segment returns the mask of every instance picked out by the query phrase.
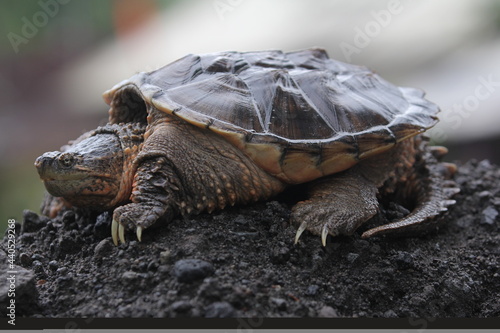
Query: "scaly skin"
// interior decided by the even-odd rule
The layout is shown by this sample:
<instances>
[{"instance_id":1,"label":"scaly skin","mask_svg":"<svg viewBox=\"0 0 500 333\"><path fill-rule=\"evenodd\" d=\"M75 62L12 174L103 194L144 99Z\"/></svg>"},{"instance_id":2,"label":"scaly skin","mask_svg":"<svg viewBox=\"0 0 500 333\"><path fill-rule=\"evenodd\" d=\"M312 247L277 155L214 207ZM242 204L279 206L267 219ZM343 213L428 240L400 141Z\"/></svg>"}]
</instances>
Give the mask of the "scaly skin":
<instances>
[{"instance_id":1,"label":"scaly skin","mask_svg":"<svg viewBox=\"0 0 500 333\"><path fill-rule=\"evenodd\" d=\"M296 243L304 229L321 236L324 246L328 234L335 236L340 234L351 235L355 230L379 211L379 202L385 197L389 196L408 208L414 207L411 213L401 219L366 231L362 234L363 238L385 234L412 234L416 230L428 228L435 217L446 211L448 207L456 202L449 198L459 191L454 182L445 180L451 178L455 170L453 165L438 162L436 158L447 152L445 147L428 148L425 136L418 136L399 143L395 148L366 160L343 172L311 182L309 186L309 199L294 206L292 212L292 220L298 227Z\"/></svg>"},{"instance_id":2,"label":"scaly skin","mask_svg":"<svg viewBox=\"0 0 500 333\"><path fill-rule=\"evenodd\" d=\"M49 152L37 159L36 165L49 193L64 199L51 202L45 209L53 214L60 208L52 204L59 203L103 211L113 209L112 237L115 244L124 243L126 230L134 230L140 241L144 230L160 219L168 221L178 214L186 215L223 208L228 205L241 204L267 199L284 190L288 185L266 173L240 150L213 132L196 127L164 113L153 114L146 131L144 125L110 125L88 133L61 152ZM458 191L453 183L444 180L452 174L452 168L438 162L434 156L444 154L443 148L429 149L421 136L401 142L396 148L361 162L348 170L310 182L308 200L299 203L292 209L292 222L298 226L296 243L304 230L320 235L324 246L328 235L351 234L361 225L379 212L380 197L393 196L401 203L411 203L415 208L409 215L398 221L366 231L363 237L408 231L428 225L428 221L445 211L447 206L453 203L449 198Z\"/></svg>"},{"instance_id":3,"label":"scaly skin","mask_svg":"<svg viewBox=\"0 0 500 333\"><path fill-rule=\"evenodd\" d=\"M131 183L135 172L133 162L139 151L143 138L145 126L137 124L128 124L126 125L107 125L88 132L66 146L60 151L48 152L37 158L35 165L48 192L55 197L59 197L64 200L49 200L42 210L53 216L57 213L57 205L61 207L70 205L78 207L90 207L95 210L102 211L113 208L127 200L130 194Z\"/></svg>"},{"instance_id":4,"label":"scaly skin","mask_svg":"<svg viewBox=\"0 0 500 333\"><path fill-rule=\"evenodd\" d=\"M134 179L131 197L131 203L117 208L113 215L114 235L115 244L119 238L124 243L124 229L137 230L138 237L147 228L162 217L169 221L179 213L184 215L217 209L222 209L228 205L241 204L267 199L283 190L285 185L260 169L238 149L212 132L200 129L181 121L168 117L156 122L147 132L147 139L136 161L139 166Z\"/></svg>"}]
</instances>

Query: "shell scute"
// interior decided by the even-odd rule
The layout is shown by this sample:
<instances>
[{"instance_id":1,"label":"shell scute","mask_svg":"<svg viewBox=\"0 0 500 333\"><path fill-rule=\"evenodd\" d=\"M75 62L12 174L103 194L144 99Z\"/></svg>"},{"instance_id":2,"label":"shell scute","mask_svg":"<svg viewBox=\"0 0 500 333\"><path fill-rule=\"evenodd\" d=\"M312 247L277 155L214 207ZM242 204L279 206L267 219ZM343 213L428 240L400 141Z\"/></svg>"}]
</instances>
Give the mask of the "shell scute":
<instances>
[{"instance_id":1,"label":"shell scute","mask_svg":"<svg viewBox=\"0 0 500 333\"><path fill-rule=\"evenodd\" d=\"M279 51L245 52L225 52L201 55L189 55L151 73L140 73L114 87L103 96L111 106L110 123L134 121L151 111L151 105L157 110L176 116L197 126L207 128L219 134L240 148L260 166L271 174L293 182L306 181L321 174L325 175L344 170L363 159L391 148L396 143L423 132L436 124L439 107L424 99L422 90L394 86L365 67L348 64L330 59L325 50L316 48L286 53ZM145 105L132 107L127 104L141 99ZM312 149L316 145L322 146L320 150Z\"/></svg>"}]
</instances>

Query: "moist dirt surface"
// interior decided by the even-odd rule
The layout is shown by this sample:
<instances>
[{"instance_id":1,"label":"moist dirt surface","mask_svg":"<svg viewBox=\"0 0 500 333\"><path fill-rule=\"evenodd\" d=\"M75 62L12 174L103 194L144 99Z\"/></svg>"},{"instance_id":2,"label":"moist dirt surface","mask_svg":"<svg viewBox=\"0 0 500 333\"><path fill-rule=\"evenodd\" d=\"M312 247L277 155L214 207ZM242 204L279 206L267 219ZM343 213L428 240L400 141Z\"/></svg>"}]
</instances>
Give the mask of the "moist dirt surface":
<instances>
[{"instance_id":1,"label":"moist dirt surface","mask_svg":"<svg viewBox=\"0 0 500 333\"><path fill-rule=\"evenodd\" d=\"M110 236L111 214L94 215L83 211L65 210L53 219L25 210L23 225L17 225L15 263L26 278L18 287L17 315L29 317L94 317L105 318L130 317L500 317L500 169L485 160L460 164L455 179L462 191L453 198L458 201L441 220L438 227L423 235L402 238L384 237L361 239L360 233L386 217L376 217L352 236L329 237L326 248L322 246L319 237L305 232L294 246L296 228L289 223L290 209L299 190L271 201L236 207L210 214L203 214L187 219L178 218L167 224L161 223L143 232L142 242L136 241L134 233L127 233L128 243L114 246ZM383 216L398 215L397 207L386 206L382 211ZM4 237L0 253L7 252L7 241ZM1 266L8 260L2 258Z\"/></svg>"}]
</instances>

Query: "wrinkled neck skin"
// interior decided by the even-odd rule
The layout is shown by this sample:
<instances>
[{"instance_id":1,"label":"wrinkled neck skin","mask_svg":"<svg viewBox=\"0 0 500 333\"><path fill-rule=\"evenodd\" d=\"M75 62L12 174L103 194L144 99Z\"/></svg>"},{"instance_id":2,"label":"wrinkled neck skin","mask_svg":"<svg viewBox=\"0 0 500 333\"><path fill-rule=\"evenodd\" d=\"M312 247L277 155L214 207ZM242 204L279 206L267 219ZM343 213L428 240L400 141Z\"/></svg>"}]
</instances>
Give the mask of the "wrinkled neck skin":
<instances>
[{"instance_id":1,"label":"wrinkled neck skin","mask_svg":"<svg viewBox=\"0 0 500 333\"><path fill-rule=\"evenodd\" d=\"M114 130L121 144L122 160L123 160L122 165L121 172L116 174L120 182L119 189L115 196L106 209L114 208L121 203L128 201L130 197L132 189L132 185L137 168L136 158L141 149L144 140L144 136L146 129L146 125L135 123L124 125L109 125L105 127L117 128Z\"/></svg>"},{"instance_id":2,"label":"wrinkled neck skin","mask_svg":"<svg viewBox=\"0 0 500 333\"><path fill-rule=\"evenodd\" d=\"M129 199L134 175L136 167L134 162L144 138L145 126L136 124L107 125L86 133L68 145L64 146L61 151L45 153L36 160L35 165L48 192L55 197L60 197L76 207L87 208L97 211L108 210Z\"/></svg>"}]
</instances>

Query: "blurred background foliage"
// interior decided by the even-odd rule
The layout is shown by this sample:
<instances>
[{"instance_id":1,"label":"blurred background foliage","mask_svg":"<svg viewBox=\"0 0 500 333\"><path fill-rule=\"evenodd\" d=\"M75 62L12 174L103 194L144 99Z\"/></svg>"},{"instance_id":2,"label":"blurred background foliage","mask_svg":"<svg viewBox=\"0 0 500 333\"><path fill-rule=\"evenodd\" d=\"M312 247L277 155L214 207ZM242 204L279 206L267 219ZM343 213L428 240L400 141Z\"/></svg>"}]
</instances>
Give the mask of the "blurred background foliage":
<instances>
[{"instance_id":1,"label":"blurred background foliage","mask_svg":"<svg viewBox=\"0 0 500 333\"><path fill-rule=\"evenodd\" d=\"M35 158L44 152L57 149L71 139L106 122L107 108L100 95L114 84L138 71L152 70L186 54L227 50L283 49L287 51L316 46L325 47L332 58L369 66L394 84L424 88L429 99L438 103L443 109L441 125L434 139L451 147L450 159L487 158L499 164L498 145L500 141L500 87L500 69L497 62L500 57L500 1L426 0L329 1L283 0L189 0L185 1L135 0L35 0L31 1L0 1L0 228L4 230L8 217L22 221L22 209L39 210L44 190L33 165ZM493 82L488 98L474 99L475 92L484 80ZM461 113L458 107L477 102ZM358 51L346 54L346 45Z\"/></svg>"}]
</instances>

